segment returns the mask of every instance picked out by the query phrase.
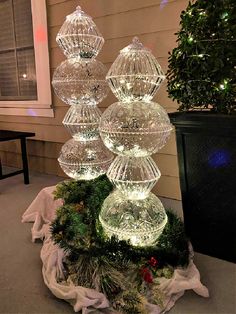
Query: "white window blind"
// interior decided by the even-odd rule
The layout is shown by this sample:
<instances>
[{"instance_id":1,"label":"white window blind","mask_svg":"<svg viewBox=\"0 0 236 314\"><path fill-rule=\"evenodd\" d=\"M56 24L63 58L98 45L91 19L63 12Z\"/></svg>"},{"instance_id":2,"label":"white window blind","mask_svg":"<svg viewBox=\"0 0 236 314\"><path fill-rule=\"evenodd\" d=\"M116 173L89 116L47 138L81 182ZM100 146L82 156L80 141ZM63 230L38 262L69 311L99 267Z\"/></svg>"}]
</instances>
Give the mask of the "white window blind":
<instances>
[{"instance_id":1,"label":"white window blind","mask_svg":"<svg viewBox=\"0 0 236 314\"><path fill-rule=\"evenodd\" d=\"M49 57L48 42L47 13L46 0L0 0L0 115L6 115L44 117L54 117L54 112L52 106Z\"/></svg>"},{"instance_id":2,"label":"white window blind","mask_svg":"<svg viewBox=\"0 0 236 314\"><path fill-rule=\"evenodd\" d=\"M0 0L0 100L37 100L37 85L35 65L35 58L33 32L31 5L31 0Z\"/></svg>"}]
</instances>

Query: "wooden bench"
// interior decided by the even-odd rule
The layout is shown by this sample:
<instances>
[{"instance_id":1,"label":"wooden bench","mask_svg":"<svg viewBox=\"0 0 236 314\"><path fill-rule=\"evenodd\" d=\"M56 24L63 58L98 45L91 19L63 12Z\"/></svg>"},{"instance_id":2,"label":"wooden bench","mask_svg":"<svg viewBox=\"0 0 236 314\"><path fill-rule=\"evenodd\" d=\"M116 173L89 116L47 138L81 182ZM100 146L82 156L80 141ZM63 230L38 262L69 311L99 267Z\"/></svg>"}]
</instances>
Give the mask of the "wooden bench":
<instances>
[{"instance_id":1,"label":"wooden bench","mask_svg":"<svg viewBox=\"0 0 236 314\"><path fill-rule=\"evenodd\" d=\"M2 169L1 160L0 158L0 180L13 176L23 173L24 177L24 182L25 184L29 184L29 179L28 162L27 158L26 139L27 137L31 137L35 136L35 133L23 132L12 131L4 130L0 130L0 142L2 142L20 139L21 143L21 149L22 159L23 169L9 173L5 174L2 173Z\"/></svg>"}]
</instances>

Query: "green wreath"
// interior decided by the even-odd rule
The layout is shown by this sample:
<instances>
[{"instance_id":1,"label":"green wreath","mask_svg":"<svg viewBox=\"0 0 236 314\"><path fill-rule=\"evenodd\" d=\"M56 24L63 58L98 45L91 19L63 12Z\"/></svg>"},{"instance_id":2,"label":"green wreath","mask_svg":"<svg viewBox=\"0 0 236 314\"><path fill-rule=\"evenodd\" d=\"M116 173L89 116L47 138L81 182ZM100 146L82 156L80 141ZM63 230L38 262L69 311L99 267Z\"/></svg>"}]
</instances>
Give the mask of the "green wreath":
<instances>
[{"instance_id":1,"label":"green wreath","mask_svg":"<svg viewBox=\"0 0 236 314\"><path fill-rule=\"evenodd\" d=\"M118 240L115 236L110 239L104 234L103 229L98 219L99 214L103 201L112 191L113 187L107 177L103 175L93 180L87 181L68 181L58 184L54 194L56 199L63 199L63 204L57 211L56 218L51 225L51 232L53 241L66 251L66 257L64 263L66 274L66 280L78 285L95 289L105 294L111 302L112 307L122 313L146 313L145 305L149 302L163 306L163 296L161 291L158 287L158 277L171 278L175 267L188 265L189 259L189 249L188 240L184 232L183 222L171 211L167 210L168 222L155 247L134 247L128 242Z\"/></svg>"}]
</instances>

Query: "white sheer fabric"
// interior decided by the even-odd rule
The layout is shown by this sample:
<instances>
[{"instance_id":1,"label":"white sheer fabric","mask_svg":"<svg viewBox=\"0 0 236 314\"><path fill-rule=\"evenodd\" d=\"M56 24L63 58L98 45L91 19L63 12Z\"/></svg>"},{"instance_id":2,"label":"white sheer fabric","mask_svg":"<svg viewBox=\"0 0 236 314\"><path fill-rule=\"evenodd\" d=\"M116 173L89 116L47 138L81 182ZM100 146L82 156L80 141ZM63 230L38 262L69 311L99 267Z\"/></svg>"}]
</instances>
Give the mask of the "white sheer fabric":
<instances>
[{"instance_id":1,"label":"white sheer fabric","mask_svg":"<svg viewBox=\"0 0 236 314\"><path fill-rule=\"evenodd\" d=\"M32 233L32 241L39 239L44 240L41 255L43 266L42 270L44 281L47 286L56 297L68 301L74 308L75 313L81 311L83 314L94 313L94 309L100 310L99 313L107 313L112 314L116 312L109 309L108 313L105 309L109 307L109 303L104 294L98 292L92 289L85 288L80 286L76 286L72 283L68 284L63 283L64 274L63 273L63 263L64 253L51 239L49 224L55 217L55 211L62 203L61 199L55 201L52 193L55 189L55 186L42 189L38 195L23 215L22 222L33 222ZM164 310L158 306L153 304L148 304L148 310L150 314L162 314L167 312L184 293L187 290L193 290L200 296L205 297L209 297L208 289L201 283L199 272L192 259L186 269L179 268L175 270L172 279L160 278L160 287L165 295Z\"/></svg>"}]
</instances>

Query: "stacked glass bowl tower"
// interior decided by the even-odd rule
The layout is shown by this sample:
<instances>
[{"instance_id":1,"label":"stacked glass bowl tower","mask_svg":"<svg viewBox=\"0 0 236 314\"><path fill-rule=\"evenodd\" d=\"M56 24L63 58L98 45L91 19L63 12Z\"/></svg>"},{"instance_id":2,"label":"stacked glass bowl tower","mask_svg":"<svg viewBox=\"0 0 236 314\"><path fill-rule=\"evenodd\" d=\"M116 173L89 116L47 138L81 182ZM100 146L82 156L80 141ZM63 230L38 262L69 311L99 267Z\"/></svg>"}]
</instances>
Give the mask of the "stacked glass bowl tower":
<instances>
[{"instance_id":1,"label":"stacked glass bowl tower","mask_svg":"<svg viewBox=\"0 0 236 314\"><path fill-rule=\"evenodd\" d=\"M101 116L101 113L97 106L108 94L109 88L105 79L106 69L104 65L95 59L104 44L104 40L98 29L90 16L83 12L79 6L76 11L68 15L57 36L56 40L59 46L67 58L64 62L61 63L54 73L52 84L58 97L71 106L63 121L64 126L68 129L73 138L66 142L63 146L58 160L61 167L68 176L77 180L91 180L106 172L113 158L113 154L105 147L99 135L98 128Z\"/></svg>"},{"instance_id":2,"label":"stacked glass bowl tower","mask_svg":"<svg viewBox=\"0 0 236 314\"><path fill-rule=\"evenodd\" d=\"M155 162L150 156L160 150L165 144L171 132L172 128L167 112L160 105L151 101L165 78L164 74L159 64L149 49L145 48L136 36L130 45L121 50L119 55L111 67L106 78L111 89L119 101L109 106L102 116L99 128L101 137L105 145L109 150L118 155L112 163L108 170L107 175L116 188L114 192L107 197L103 204L99 219L108 237L115 235L121 240L129 240L133 246L151 246L156 244L167 222L167 216L164 208L158 197L150 192L160 177L160 172Z\"/></svg>"}]
</instances>

